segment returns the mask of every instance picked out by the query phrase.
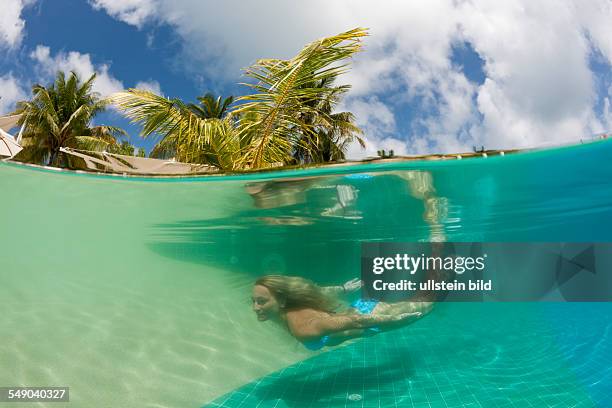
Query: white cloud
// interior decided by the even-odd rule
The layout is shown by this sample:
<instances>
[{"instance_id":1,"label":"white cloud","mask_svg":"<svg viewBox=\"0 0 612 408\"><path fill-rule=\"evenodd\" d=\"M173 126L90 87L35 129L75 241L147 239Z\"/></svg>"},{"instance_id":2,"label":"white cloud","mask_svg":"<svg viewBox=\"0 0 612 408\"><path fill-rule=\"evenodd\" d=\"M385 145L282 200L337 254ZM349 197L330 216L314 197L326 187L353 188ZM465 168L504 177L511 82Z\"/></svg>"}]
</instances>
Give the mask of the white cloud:
<instances>
[{"instance_id":1,"label":"white cloud","mask_svg":"<svg viewBox=\"0 0 612 408\"><path fill-rule=\"evenodd\" d=\"M612 63L612 35L610 35L610 31L612 11L612 3L607 0L592 0L575 3L572 12L576 15L584 29L588 32L589 38L597 48L607 59L609 63Z\"/></svg>"},{"instance_id":2,"label":"white cloud","mask_svg":"<svg viewBox=\"0 0 612 408\"><path fill-rule=\"evenodd\" d=\"M158 95L162 95L161 88L159 82L154 80L149 80L147 81L141 81L137 83L134 87L137 89L150 91Z\"/></svg>"},{"instance_id":3,"label":"white cloud","mask_svg":"<svg viewBox=\"0 0 612 408\"><path fill-rule=\"evenodd\" d=\"M589 57L595 49L612 62L612 4L607 0L595 0L585 3L577 0L496 2L477 0L467 2L448 0L419 1L389 0L381 4L367 0L350 0L295 2L280 0L265 0L254 2L227 0L222 3L199 0L158 0L142 1L96 0L94 4L120 20L140 27L145 21L153 20L172 25L184 41L184 55L177 59L182 65L211 78L231 78L258 57L289 57L311 40L358 26L370 27L371 36L366 40L364 52L355 58L353 70L344 79L354 86L346 105L353 108L374 146L380 146L383 140L407 140L404 147L407 152L414 153L471 149L471 145L484 145L488 148L530 146L549 141L581 138L609 125L609 100L596 92L594 75L589 66ZM478 85L469 81L459 67L453 66L451 59L453 46L468 41L484 61L485 83ZM405 115L408 109L413 118L412 127L399 130L388 114ZM599 104L604 104L604 113L597 115L594 108Z\"/></svg>"},{"instance_id":4,"label":"white cloud","mask_svg":"<svg viewBox=\"0 0 612 408\"><path fill-rule=\"evenodd\" d=\"M555 139L578 138L592 132L590 119L596 99L592 74L588 65L589 47L587 39L582 35L583 28L576 20L572 3L539 1L522 4L505 2L491 3L484 7L466 4L461 11L463 28L480 54L485 56L487 79L478 91L477 106L483 117L480 138L488 147L508 146L523 147Z\"/></svg>"},{"instance_id":5,"label":"white cloud","mask_svg":"<svg viewBox=\"0 0 612 408\"><path fill-rule=\"evenodd\" d=\"M347 156L353 158L359 158L371 156L376 156L377 151L381 149L387 150L400 148L402 153L398 150L393 150L398 154L405 154L405 147L399 147L403 142L392 139L385 135L392 134L396 131L396 126L395 117L391 109L379 100L376 96L367 98L348 98L344 104L338 108L343 111L350 111L355 115L357 124L364 132L364 139L366 143L365 151L356 142L349 146Z\"/></svg>"},{"instance_id":6,"label":"white cloud","mask_svg":"<svg viewBox=\"0 0 612 408\"><path fill-rule=\"evenodd\" d=\"M374 157L378 156L378 151L383 150L387 152L393 151L394 156L401 155L405 155L409 154L407 148L406 141L401 140L391 137L384 137L380 138L369 135L365 138L365 149L361 148L356 142L349 145L346 154L347 158L353 160L357 160L369 157Z\"/></svg>"},{"instance_id":7,"label":"white cloud","mask_svg":"<svg viewBox=\"0 0 612 408\"><path fill-rule=\"evenodd\" d=\"M99 10L103 9L111 16L130 25L141 27L150 19L156 15L157 3L155 0L91 0L90 3L94 9Z\"/></svg>"},{"instance_id":8,"label":"white cloud","mask_svg":"<svg viewBox=\"0 0 612 408\"><path fill-rule=\"evenodd\" d=\"M396 127L395 116L391 110L375 96L367 98L348 98L341 110L347 110L356 114L356 121L359 126L374 136L380 136L384 134L396 132Z\"/></svg>"},{"instance_id":9,"label":"white cloud","mask_svg":"<svg viewBox=\"0 0 612 408\"><path fill-rule=\"evenodd\" d=\"M8 113L15 109L15 102L26 99L26 92L17 79L10 73L0 77L0 115Z\"/></svg>"},{"instance_id":10,"label":"white cloud","mask_svg":"<svg viewBox=\"0 0 612 408\"><path fill-rule=\"evenodd\" d=\"M75 51L65 52L59 52L53 56L49 47L42 45L38 45L30 55L33 60L37 62L37 70L42 79L48 80L53 78L59 70L67 73L71 71L75 71L82 80L89 78L92 74L96 73L96 78L93 86L93 90L100 93L103 98L113 93L125 89L123 82L111 75L109 64L93 64L90 54L83 54ZM160 82L152 79L145 81L140 81L136 83L135 88L149 90L157 94L162 95Z\"/></svg>"},{"instance_id":11,"label":"white cloud","mask_svg":"<svg viewBox=\"0 0 612 408\"><path fill-rule=\"evenodd\" d=\"M93 73L97 74L93 87L94 91L100 93L104 97L124 89L123 83L109 73L109 65L105 64L94 65L89 54L83 54L74 51L68 52L60 52L53 56L51 55L50 48L39 44L34 51L29 56L38 63L38 69L43 77L52 78L59 70L67 72L73 71L77 73L82 80L89 78Z\"/></svg>"},{"instance_id":12,"label":"white cloud","mask_svg":"<svg viewBox=\"0 0 612 408\"><path fill-rule=\"evenodd\" d=\"M612 98L612 84L608 89L608 94L603 100L602 129L600 129L600 132L607 132L612 134L612 108L611 104Z\"/></svg>"},{"instance_id":13,"label":"white cloud","mask_svg":"<svg viewBox=\"0 0 612 408\"><path fill-rule=\"evenodd\" d=\"M21 14L24 8L34 2L32 0L2 0L2 9L0 13L0 48L6 47L11 48L17 47L21 42L25 25L25 21L21 18Z\"/></svg>"}]
</instances>

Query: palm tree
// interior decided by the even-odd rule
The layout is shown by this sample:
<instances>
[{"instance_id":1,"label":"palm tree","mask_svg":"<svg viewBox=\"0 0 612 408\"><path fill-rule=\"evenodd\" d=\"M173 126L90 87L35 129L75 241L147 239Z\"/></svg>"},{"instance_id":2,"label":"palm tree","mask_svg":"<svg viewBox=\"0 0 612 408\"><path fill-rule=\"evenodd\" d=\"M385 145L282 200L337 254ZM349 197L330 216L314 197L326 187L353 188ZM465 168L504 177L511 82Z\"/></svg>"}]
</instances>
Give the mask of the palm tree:
<instances>
[{"instance_id":1,"label":"palm tree","mask_svg":"<svg viewBox=\"0 0 612 408\"><path fill-rule=\"evenodd\" d=\"M336 88L318 86L322 83L332 83L336 78L347 70L348 63L341 63L360 50L362 37L367 35L366 30L359 28L308 44L297 56L289 60L260 60L246 71L246 75L255 79L257 83L247 85L256 90L255 94L239 98L238 102L246 102L234 111L240 113L252 113L256 119L254 123L246 123L245 127L254 133L242 159L243 167L256 168L265 167L271 163L292 163L294 151L304 136L316 137L316 127L304 118L311 117L325 118L330 117L322 109L320 102L338 93ZM306 150L312 146L305 144Z\"/></svg>"},{"instance_id":2,"label":"palm tree","mask_svg":"<svg viewBox=\"0 0 612 408\"><path fill-rule=\"evenodd\" d=\"M37 84L32 87L33 100L18 102L15 114L22 114L19 125L25 126L22 138L23 150L16 156L16 160L54 166L61 166L66 164L60 152L60 148L67 147L85 150L92 150L99 151L110 145L116 145L118 137L126 134L124 130L110 126L91 126L92 119L98 114L104 111L109 103L92 90L95 74L82 83L75 72L71 72L67 80L65 73L60 71L57 75L54 83L46 87Z\"/></svg>"},{"instance_id":3,"label":"palm tree","mask_svg":"<svg viewBox=\"0 0 612 408\"><path fill-rule=\"evenodd\" d=\"M168 158L173 157L182 162L191 163L204 163L216 166L221 169L233 170L239 157L240 143L231 115L227 115L222 119L213 118L209 119L202 119L191 110L188 105L178 99L169 99L145 90L132 89L114 94L112 99L134 123L140 123L143 127L141 134L145 139L155 133L161 135L161 141L155 146L150 155L152 157Z\"/></svg>"},{"instance_id":4,"label":"palm tree","mask_svg":"<svg viewBox=\"0 0 612 408\"><path fill-rule=\"evenodd\" d=\"M203 96L197 97L199 104L190 104L188 105L191 110L202 119L209 119L213 118L222 119L229 112L228 109L234 100L233 95L222 99L221 96L216 97L211 93L207 93Z\"/></svg>"},{"instance_id":5,"label":"palm tree","mask_svg":"<svg viewBox=\"0 0 612 408\"><path fill-rule=\"evenodd\" d=\"M115 94L112 99L132 121L143 125L142 136L147 137L154 133L160 134L162 139L153 151L157 153L174 154L177 160L212 164L226 170L262 168L295 162L294 155L298 148L306 150L322 147L317 144L303 142L305 137L315 140L324 136L337 147L326 148L331 151L346 149L347 128L358 134L357 129L352 123L352 116L332 117L331 110L346 87L319 86L323 83L330 84L348 68L344 61L360 50L362 37L367 35L366 29L355 29L344 33L316 41L308 45L296 56L289 60L265 59L259 61L246 70L246 75L256 82L245 84L256 92L236 99L237 105L225 115L203 118L178 99L168 99L146 91L133 89ZM325 133L318 132L323 128L327 129ZM345 126L344 122L349 122L352 126ZM311 156L318 157L314 151Z\"/></svg>"},{"instance_id":6,"label":"palm tree","mask_svg":"<svg viewBox=\"0 0 612 408\"><path fill-rule=\"evenodd\" d=\"M293 155L296 161L303 163L320 163L333 161L344 160L346 150L351 142L355 141L359 143L361 147L365 149L365 141L360 137L362 130L354 124L355 118L351 112L333 112L343 96L351 87L346 85L333 87L333 80L326 79L310 86L321 88L329 88L331 91L326 98L304 102L316 108L312 111L303 116L303 121L311 126L314 132L303 133Z\"/></svg>"}]
</instances>

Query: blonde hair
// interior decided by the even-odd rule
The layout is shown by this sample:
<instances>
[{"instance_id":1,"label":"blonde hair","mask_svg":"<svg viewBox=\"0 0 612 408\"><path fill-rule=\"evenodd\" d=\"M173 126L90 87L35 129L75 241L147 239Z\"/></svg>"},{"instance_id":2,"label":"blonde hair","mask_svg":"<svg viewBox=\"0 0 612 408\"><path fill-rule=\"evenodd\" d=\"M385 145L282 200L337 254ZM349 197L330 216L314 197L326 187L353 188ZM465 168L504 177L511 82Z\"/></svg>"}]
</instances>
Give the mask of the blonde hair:
<instances>
[{"instance_id":1,"label":"blonde hair","mask_svg":"<svg viewBox=\"0 0 612 408\"><path fill-rule=\"evenodd\" d=\"M328 312L332 312L338 308L339 304L336 300L329 296L325 295L319 286L307 279L295 276L273 275L266 275L256 280L254 284L266 287L277 300L279 303L284 304L283 310L295 310L307 308Z\"/></svg>"}]
</instances>

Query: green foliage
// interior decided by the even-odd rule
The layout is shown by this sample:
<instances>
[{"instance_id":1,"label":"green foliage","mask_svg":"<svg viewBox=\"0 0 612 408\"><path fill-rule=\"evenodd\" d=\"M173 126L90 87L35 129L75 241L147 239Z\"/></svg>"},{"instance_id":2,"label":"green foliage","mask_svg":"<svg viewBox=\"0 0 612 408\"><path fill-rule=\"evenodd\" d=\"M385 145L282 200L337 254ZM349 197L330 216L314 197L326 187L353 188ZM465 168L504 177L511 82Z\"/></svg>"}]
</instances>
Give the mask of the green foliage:
<instances>
[{"instance_id":1,"label":"green foliage","mask_svg":"<svg viewBox=\"0 0 612 408\"><path fill-rule=\"evenodd\" d=\"M227 110L234 100L233 96L222 99L221 96L215 97L212 93L208 93L203 96L197 97L199 104L189 104L188 106L191 111L202 119L208 119L215 118L220 119L224 118L229 111Z\"/></svg>"},{"instance_id":2,"label":"green foliage","mask_svg":"<svg viewBox=\"0 0 612 408\"><path fill-rule=\"evenodd\" d=\"M394 152L393 150L389 150L387 153L385 150L379 150L378 149L377 154L380 158L386 159L384 158L390 158L394 157Z\"/></svg>"},{"instance_id":3,"label":"green foliage","mask_svg":"<svg viewBox=\"0 0 612 408\"><path fill-rule=\"evenodd\" d=\"M46 87L37 84L32 87L33 100L18 102L15 114L23 114L18 125L25 125L22 141L23 150L15 158L16 160L54 166L65 166L67 159L60 154L60 148L67 147L78 149L99 151L116 144L117 137L126 134L122 129L109 126L91 126L92 119L98 114L106 109L109 102L100 98L98 94L91 90L95 79L95 74L82 83L75 72L71 72L67 80L65 73L60 71L57 75L54 83Z\"/></svg>"},{"instance_id":4,"label":"green foliage","mask_svg":"<svg viewBox=\"0 0 612 408\"><path fill-rule=\"evenodd\" d=\"M177 161L192 163L207 163L223 169L232 169L239 156L240 147L233 121L229 116L223 119L201 119L191 111L188 106L178 99L168 99L148 91L132 89L126 92L119 92L113 96L114 102L123 109L126 115L136 123L140 123L143 127L141 134L145 138L154 133L162 135L162 140L156 145L151 153L151 157L162 158L175 157Z\"/></svg>"},{"instance_id":5,"label":"green foliage","mask_svg":"<svg viewBox=\"0 0 612 408\"><path fill-rule=\"evenodd\" d=\"M107 152L122 155L130 156L134 156L134 146L130 144L130 143L126 141L122 141L120 144L116 144L108 146L106 150Z\"/></svg>"},{"instance_id":6,"label":"green foliage","mask_svg":"<svg viewBox=\"0 0 612 408\"><path fill-rule=\"evenodd\" d=\"M315 107L314 112L309 112L303 115L303 121L310 126L313 132L301 132L301 137L299 143L294 152L294 158L300 163L318 163L341 160L345 159L345 152L350 142L357 141L363 149L366 145L361 137L362 131L354 123L355 119L353 114L349 112L340 112L334 113L335 108L349 88L348 86L333 86L334 79L325 79L309 86L317 88L324 88L329 89L329 94L324 98L304 102Z\"/></svg>"},{"instance_id":7,"label":"green foliage","mask_svg":"<svg viewBox=\"0 0 612 408\"><path fill-rule=\"evenodd\" d=\"M288 60L266 59L260 60L246 70L246 75L256 82L244 84L255 92L237 99L235 107L230 110L231 98L222 99L209 94L199 98L200 105L188 105L177 99L168 99L146 91L133 89L115 94L113 100L133 122L143 125L142 136L147 137L155 133L161 135L161 140L152 151L151 157L175 157L179 161L210 164L226 170L241 169L256 169L297 162L319 162L342 159L348 143L355 139L364 145L358 135L362 132L354 124L354 116L348 112L334 113L335 107L349 86L333 86L335 79L347 70L346 60L360 50L362 38L367 35L366 29L355 29L350 31L316 41L306 46L297 56Z\"/></svg>"}]
</instances>

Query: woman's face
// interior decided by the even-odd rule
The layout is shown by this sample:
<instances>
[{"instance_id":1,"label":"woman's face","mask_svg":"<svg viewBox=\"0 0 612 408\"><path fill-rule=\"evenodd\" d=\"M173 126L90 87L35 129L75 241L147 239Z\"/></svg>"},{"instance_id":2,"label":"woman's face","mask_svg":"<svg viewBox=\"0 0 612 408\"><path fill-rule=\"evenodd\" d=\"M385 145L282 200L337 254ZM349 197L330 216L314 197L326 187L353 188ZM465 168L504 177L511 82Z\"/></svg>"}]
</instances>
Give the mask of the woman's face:
<instances>
[{"instance_id":1,"label":"woman's face","mask_svg":"<svg viewBox=\"0 0 612 408\"><path fill-rule=\"evenodd\" d=\"M252 293L252 305L253 310L256 314L259 321L264 321L278 317L280 314L281 306L276 298L272 294L267 287L260 285L254 285Z\"/></svg>"}]
</instances>

